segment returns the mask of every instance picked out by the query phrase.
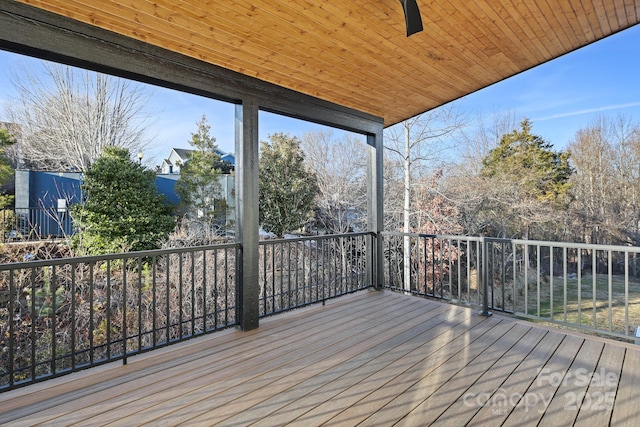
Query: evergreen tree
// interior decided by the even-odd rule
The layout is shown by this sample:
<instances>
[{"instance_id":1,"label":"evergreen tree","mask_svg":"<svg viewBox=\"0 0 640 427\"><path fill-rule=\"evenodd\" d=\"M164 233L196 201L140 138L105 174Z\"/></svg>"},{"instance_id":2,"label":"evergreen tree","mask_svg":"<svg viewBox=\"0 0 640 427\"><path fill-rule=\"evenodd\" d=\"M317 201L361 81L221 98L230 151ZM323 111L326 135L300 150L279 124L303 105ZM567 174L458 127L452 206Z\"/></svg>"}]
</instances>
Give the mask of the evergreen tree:
<instances>
[{"instance_id":1,"label":"evergreen tree","mask_svg":"<svg viewBox=\"0 0 640 427\"><path fill-rule=\"evenodd\" d=\"M485 223L489 235L501 237L544 238L553 233L569 201L568 193L570 186L569 179L572 173L568 153L552 151L552 145L540 137L531 133L531 123L526 119L521 122L521 128L503 135L497 147L491 150L483 160L480 175L484 182L482 214L478 218Z\"/></svg>"},{"instance_id":2,"label":"evergreen tree","mask_svg":"<svg viewBox=\"0 0 640 427\"><path fill-rule=\"evenodd\" d=\"M181 166L180 177L176 183L175 190L181 201L181 210L193 219L197 219L209 227L219 225L218 222L224 223L227 206L225 202L221 197L221 187L219 182L220 174L230 172L230 165L222 160L217 151L216 139L210 135L210 127L207 123L206 116L203 115L201 120L197 124L197 132L192 134L192 138L189 142L194 149L185 165Z\"/></svg>"},{"instance_id":3,"label":"evergreen tree","mask_svg":"<svg viewBox=\"0 0 640 427\"><path fill-rule=\"evenodd\" d=\"M73 206L71 213L79 232L74 236L74 245L81 253L91 255L120 252L146 250L158 248L160 243L173 230L175 221L170 213L171 207L167 204L164 196L158 193L155 184L155 173L132 161L128 149L111 146L105 148L102 155L84 175L82 189L86 198L85 203Z\"/></svg>"},{"instance_id":4,"label":"evergreen tree","mask_svg":"<svg viewBox=\"0 0 640 427\"><path fill-rule=\"evenodd\" d=\"M6 154L6 148L16 143L15 138L5 129L0 129L0 186L4 185L12 179L14 174L14 170ZM0 194L0 208L6 207L13 203L13 196L4 194Z\"/></svg>"},{"instance_id":5,"label":"evergreen tree","mask_svg":"<svg viewBox=\"0 0 640 427\"><path fill-rule=\"evenodd\" d=\"M272 232L278 236L282 236L286 232L291 232L299 229L312 217L315 206L314 200L318 192L317 176L305 168L304 161L304 156L300 146L301 142L296 136L292 137L287 134L277 133L269 136L270 142L262 141L259 163L259 218L261 226L265 231Z\"/></svg>"},{"instance_id":6,"label":"evergreen tree","mask_svg":"<svg viewBox=\"0 0 640 427\"><path fill-rule=\"evenodd\" d=\"M482 175L489 178L498 178L518 184L531 195L541 201L556 202L562 203L570 187L569 179L572 173L572 169L569 163L569 154L565 152L556 152L552 150L553 146L542 138L531 133L532 124L526 119L521 122L521 130L514 130L501 138L498 147L490 151L483 161Z\"/></svg>"}]
</instances>

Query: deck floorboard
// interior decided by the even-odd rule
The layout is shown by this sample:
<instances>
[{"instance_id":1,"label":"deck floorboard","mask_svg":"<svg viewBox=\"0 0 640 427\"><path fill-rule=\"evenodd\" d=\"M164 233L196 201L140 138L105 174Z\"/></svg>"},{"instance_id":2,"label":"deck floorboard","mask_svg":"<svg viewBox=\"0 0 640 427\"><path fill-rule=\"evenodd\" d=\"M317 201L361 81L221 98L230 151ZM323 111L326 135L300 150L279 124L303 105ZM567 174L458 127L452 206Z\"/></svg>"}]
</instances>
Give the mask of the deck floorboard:
<instances>
[{"instance_id":1,"label":"deck floorboard","mask_svg":"<svg viewBox=\"0 0 640 427\"><path fill-rule=\"evenodd\" d=\"M130 358L127 366L114 363L0 394L0 425L35 426L223 425L227 426L400 425L637 425L640 411L634 395L640 385L640 353L637 346L544 327L498 315L483 317L474 310L395 293L367 291L329 301L323 306L313 306L262 319L260 329L248 332L227 330Z\"/></svg>"}]
</instances>

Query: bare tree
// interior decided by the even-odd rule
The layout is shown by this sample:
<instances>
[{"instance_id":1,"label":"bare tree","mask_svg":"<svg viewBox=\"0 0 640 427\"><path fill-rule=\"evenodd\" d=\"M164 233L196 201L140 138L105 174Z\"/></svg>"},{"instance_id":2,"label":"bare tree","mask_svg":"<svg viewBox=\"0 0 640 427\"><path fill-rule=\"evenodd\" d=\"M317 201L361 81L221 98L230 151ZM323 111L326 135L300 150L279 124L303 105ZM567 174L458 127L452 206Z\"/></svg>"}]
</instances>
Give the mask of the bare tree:
<instances>
[{"instance_id":1,"label":"bare tree","mask_svg":"<svg viewBox=\"0 0 640 427\"><path fill-rule=\"evenodd\" d=\"M429 175L438 170L445 161L447 152L458 146L462 129L466 126L466 117L453 105L448 105L423 114L416 116L386 130L385 137L385 148L389 154L389 160L385 166L400 168L403 181L403 231L408 233L411 226L411 218L413 214L411 209L412 193L412 188L417 178Z\"/></svg>"},{"instance_id":2,"label":"bare tree","mask_svg":"<svg viewBox=\"0 0 640 427\"><path fill-rule=\"evenodd\" d=\"M460 234L464 231L460 223L460 215L455 203L442 192L441 181L443 175L442 171L436 171L430 176L426 175L420 178L414 195L415 217L413 230L420 233L431 234Z\"/></svg>"},{"instance_id":3,"label":"bare tree","mask_svg":"<svg viewBox=\"0 0 640 427\"><path fill-rule=\"evenodd\" d=\"M620 116L613 122L613 130L616 143L617 175L620 191L620 211L624 213L619 226L624 243L636 246L640 244L640 123L634 122L628 118Z\"/></svg>"},{"instance_id":4,"label":"bare tree","mask_svg":"<svg viewBox=\"0 0 640 427\"><path fill-rule=\"evenodd\" d=\"M576 173L572 178L574 200L572 204L572 216L575 220L574 229L578 240L590 243L627 244L637 245L640 241L638 226L640 218L640 125L622 116L615 119L601 116L576 133L569 146Z\"/></svg>"},{"instance_id":5,"label":"bare tree","mask_svg":"<svg viewBox=\"0 0 640 427\"><path fill-rule=\"evenodd\" d=\"M495 112L488 116L478 115L474 121L473 125L466 128L462 134L462 143L457 157L445 168L446 172L443 177L444 193L453 200L459 212L460 220L466 234L473 235L483 234L492 229L505 229L512 220L498 207L498 201L522 199L516 194L519 189L513 186L487 181L481 174L484 158L488 156L491 150L497 147L502 137L517 127L519 121L512 112Z\"/></svg>"},{"instance_id":6,"label":"bare tree","mask_svg":"<svg viewBox=\"0 0 640 427\"><path fill-rule=\"evenodd\" d=\"M341 233L364 230L366 222L366 152L364 143L349 135L345 135L342 140L335 140L331 132L318 131L305 134L302 139L302 147L305 153L305 163L317 174L319 191L317 199L318 206L316 214L317 227L332 233Z\"/></svg>"},{"instance_id":7,"label":"bare tree","mask_svg":"<svg viewBox=\"0 0 640 427\"><path fill-rule=\"evenodd\" d=\"M488 117L479 114L474 121L474 125L465 129L462 133L462 143L455 160L456 164L456 170L460 171L465 174L471 174L476 175L480 174L482 167L482 160L488 155L490 151L498 146L502 136L517 128L520 121L513 112L505 111L491 113Z\"/></svg>"},{"instance_id":8,"label":"bare tree","mask_svg":"<svg viewBox=\"0 0 640 427\"><path fill-rule=\"evenodd\" d=\"M116 146L126 148L131 152L138 152L150 142L146 135L149 119L145 112L145 106L150 97L150 92L141 85L134 82L106 75L43 61L41 69L24 69L14 74L13 81L18 96L9 105L8 114L12 121L19 124L21 131L17 153L22 163L46 170L71 170L86 171L100 155L106 146Z\"/></svg>"},{"instance_id":9,"label":"bare tree","mask_svg":"<svg viewBox=\"0 0 640 427\"><path fill-rule=\"evenodd\" d=\"M317 131L305 134L302 139L302 147L305 154L305 164L317 175L318 193L316 198L315 227L317 232L335 233L339 234L362 231L366 230L367 214L366 165L366 147L363 140L358 140L355 136L347 134L341 139L334 139L332 132ZM335 244L334 249L338 255L342 271L352 271L353 262L357 260L356 254L362 249L353 244L358 240L348 239L340 239Z\"/></svg>"},{"instance_id":10,"label":"bare tree","mask_svg":"<svg viewBox=\"0 0 640 427\"><path fill-rule=\"evenodd\" d=\"M446 151L457 145L457 134L465 127L467 117L463 116L454 104L450 104L426 113L416 116L388 129L385 136L385 147L391 155L401 160L403 183L403 210L402 221L404 233L410 233L412 226L412 186L415 180L438 167L433 163L438 156L443 156ZM405 257L405 289L410 291L409 257ZM407 255L410 251L410 240L407 235L404 242L404 250Z\"/></svg>"}]
</instances>

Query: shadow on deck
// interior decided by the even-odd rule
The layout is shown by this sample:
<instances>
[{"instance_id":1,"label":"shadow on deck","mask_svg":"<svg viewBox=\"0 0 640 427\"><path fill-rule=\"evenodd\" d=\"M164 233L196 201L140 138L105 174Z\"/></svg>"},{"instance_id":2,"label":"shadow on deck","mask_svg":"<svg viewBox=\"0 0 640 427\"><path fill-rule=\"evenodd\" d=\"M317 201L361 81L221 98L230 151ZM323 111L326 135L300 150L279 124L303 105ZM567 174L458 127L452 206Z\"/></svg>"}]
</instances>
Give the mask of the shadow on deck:
<instances>
[{"instance_id":1,"label":"shadow on deck","mask_svg":"<svg viewBox=\"0 0 640 427\"><path fill-rule=\"evenodd\" d=\"M260 329L248 332L227 330L132 358L127 365L109 364L0 395L0 425L134 425L302 425L466 425L637 425L640 413L635 394L640 384L640 352L635 346L577 334L567 333L496 315L487 318L470 309L390 292L366 291L262 320Z\"/></svg>"}]
</instances>

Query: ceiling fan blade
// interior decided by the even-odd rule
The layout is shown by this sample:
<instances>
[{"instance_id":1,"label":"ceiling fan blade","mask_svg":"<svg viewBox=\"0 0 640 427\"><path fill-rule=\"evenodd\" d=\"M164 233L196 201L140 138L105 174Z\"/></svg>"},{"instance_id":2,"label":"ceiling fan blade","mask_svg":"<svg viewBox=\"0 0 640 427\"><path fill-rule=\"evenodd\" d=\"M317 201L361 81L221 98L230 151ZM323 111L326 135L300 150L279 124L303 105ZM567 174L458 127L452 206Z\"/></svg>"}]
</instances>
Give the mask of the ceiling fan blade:
<instances>
[{"instance_id":1,"label":"ceiling fan blade","mask_svg":"<svg viewBox=\"0 0 640 427\"><path fill-rule=\"evenodd\" d=\"M423 31L423 26L421 17L419 9L416 0L400 0L403 6L405 16L407 35L407 37L413 34L418 32Z\"/></svg>"}]
</instances>

